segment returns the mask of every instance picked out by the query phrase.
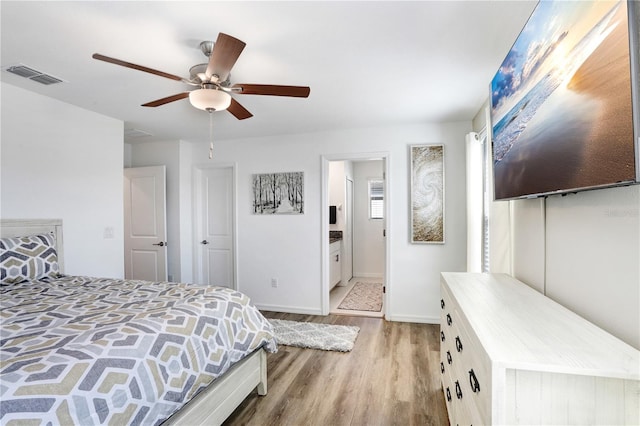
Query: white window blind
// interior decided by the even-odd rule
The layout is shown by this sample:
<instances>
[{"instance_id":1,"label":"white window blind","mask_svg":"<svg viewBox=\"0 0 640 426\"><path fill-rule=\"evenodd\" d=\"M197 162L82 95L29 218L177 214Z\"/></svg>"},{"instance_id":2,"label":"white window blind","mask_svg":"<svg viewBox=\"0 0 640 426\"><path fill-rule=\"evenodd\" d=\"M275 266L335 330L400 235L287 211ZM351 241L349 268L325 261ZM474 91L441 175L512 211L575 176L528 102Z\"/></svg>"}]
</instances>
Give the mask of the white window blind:
<instances>
[{"instance_id":1,"label":"white window blind","mask_svg":"<svg viewBox=\"0 0 640 426\"><path fill-rule=\"evenodd\" d=\"M466 137L466 164L467 180L466 184L467 196L467 272L488 272L490 268L490 232L489 210L492 202L490 194L491 184L489 180L491 172L490 150L486 128L479 133L469 133Z\"/></svg>"},{"instance_id":2,"label":"white window blind","mask_svg":"<svg viewBox=\"0 0 640 426\"><path fill-rule=\"evenodd\" d=\"M492 198L490 190L492 182L491 181L492 162L491 147L488 138L486 126L480 133L480 139L483 146L483 219L482 242L482 272L490 272L490 228L489 230L490 220L489 215Z\"/></svg>"},{"instance_id":3,"label":"white window blind","mask_svg":"<svg viewBox=\"0 0 640 426\"><path fill-rule=\"evenodd\" d=\"M384 182L381 180L369 180L369 219L382 219L384 210Z\"/></svg>"}]
</instances>

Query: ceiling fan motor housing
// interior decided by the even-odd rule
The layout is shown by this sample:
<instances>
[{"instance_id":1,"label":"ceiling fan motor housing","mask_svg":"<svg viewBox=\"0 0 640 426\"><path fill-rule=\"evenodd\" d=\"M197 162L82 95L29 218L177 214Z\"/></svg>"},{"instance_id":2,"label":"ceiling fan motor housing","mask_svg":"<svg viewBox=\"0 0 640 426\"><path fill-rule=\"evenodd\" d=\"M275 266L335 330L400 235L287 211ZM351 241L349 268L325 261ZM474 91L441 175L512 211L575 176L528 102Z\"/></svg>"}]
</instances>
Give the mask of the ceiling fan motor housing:
<instances>
[{"instance_id":1,"label":"ceiling fan motor housing","mask_svg":"<svg viewBox=\"0 0 640 426\"><path fill-rule=\"evenodd\" d=\"M212 51L215 44L215 42L211 41L202 41L199 45L200 48L202 52L206 57L210 57Z\"/></svg>"},{"instance_id":2,"label":"ceiling fan motor housing","mask_svg":"<svg viewBox=\"0 0 640 426\"><path fill-rule=\"evenodd\" d=\"M204 63L202 64L198 64L191 67L189 71L190 73L190 80L195 83L201 84L206 82L200 77L206 75L206 71L208 64ZM224 82L218 82L219 86L228 87L231 85L230 81L231 75L230 73L227 78Z\"/></svg>"}]
</instances>

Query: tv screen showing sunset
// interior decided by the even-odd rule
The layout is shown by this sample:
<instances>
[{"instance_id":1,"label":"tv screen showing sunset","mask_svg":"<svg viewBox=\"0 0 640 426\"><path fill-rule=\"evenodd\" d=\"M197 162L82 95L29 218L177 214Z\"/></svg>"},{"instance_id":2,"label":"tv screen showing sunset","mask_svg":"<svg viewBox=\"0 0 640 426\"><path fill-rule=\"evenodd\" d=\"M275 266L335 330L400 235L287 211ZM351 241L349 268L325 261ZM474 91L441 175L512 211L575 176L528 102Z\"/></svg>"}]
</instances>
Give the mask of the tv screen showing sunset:
<instances>
[{"instance_id":1,"label":"tv screen showing sunset","mask_svg":"<svg viewBox=\"0 0 640 426\"><path fill-rule=\"evenodd\" d=\"M491 110L493 145L493 161L496 199L510 199L607 186L636 180L632 106L631 72L626 2L590 2L542 1L538 5L491 82Z\"/></svg>"}]
</instances>

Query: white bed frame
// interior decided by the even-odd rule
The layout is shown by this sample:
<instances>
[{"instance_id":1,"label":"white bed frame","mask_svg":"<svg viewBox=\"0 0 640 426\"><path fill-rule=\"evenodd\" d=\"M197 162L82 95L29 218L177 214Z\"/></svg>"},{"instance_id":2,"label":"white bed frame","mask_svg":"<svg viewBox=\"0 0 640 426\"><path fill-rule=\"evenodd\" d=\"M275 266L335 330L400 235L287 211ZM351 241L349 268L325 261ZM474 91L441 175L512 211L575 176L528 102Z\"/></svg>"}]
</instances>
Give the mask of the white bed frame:
<instances>
[{"instance_id":1,"label":"white bed frame","mask_svg":"<svg viewBox=\"0 0 640 426\"><path fill-rule=\"evenodd\" d=\"M234 365L222 376L218 378L209 386L163 423L163 425L219 425L241 404L244 399L256 389L259 395L267 395L267 372L266 351L261 348ZM0 219L0 237L17 237L52 232L55 237L60 272L63 273L64 269L63 236L62 219Z\"/></svg>"},{"instance_id":2,"label":"white bed frame","mask_svg":"<svg viewBox=\"0 0 640 426\"><path fill-rule=\"evenodd\" d=\"M53 233L55 240L55 246L58 258L59 269L60 273L64 273L63 233L62 230L62 220L58 219L0 219L0 237L16 237L34 235L38 234Z\"/></svg>"}]
</instances>

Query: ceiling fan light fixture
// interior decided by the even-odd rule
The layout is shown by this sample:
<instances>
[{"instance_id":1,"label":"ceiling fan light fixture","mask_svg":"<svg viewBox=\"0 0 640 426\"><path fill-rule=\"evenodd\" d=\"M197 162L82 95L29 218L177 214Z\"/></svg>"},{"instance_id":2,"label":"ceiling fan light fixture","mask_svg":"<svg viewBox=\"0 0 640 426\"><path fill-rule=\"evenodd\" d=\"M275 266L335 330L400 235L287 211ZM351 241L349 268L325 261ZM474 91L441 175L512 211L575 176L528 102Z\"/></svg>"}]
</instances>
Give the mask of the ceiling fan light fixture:
<instances>
[{"instance_id":1,"label":"ceiling fan light fixture","mask_svg":"<svg viewBox=\"0 0 640 426\"><path fill-rule=\"evenodd\" d=\"M202 89L199 89L189 92L189 99L191 104L196 108L207 111L213 110L218 111L227 109L231 103L231 96L222 90L209 88Z\"/></svg>"}]
</instances>

